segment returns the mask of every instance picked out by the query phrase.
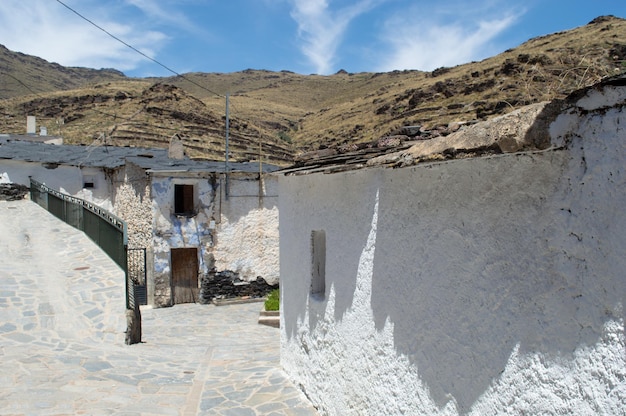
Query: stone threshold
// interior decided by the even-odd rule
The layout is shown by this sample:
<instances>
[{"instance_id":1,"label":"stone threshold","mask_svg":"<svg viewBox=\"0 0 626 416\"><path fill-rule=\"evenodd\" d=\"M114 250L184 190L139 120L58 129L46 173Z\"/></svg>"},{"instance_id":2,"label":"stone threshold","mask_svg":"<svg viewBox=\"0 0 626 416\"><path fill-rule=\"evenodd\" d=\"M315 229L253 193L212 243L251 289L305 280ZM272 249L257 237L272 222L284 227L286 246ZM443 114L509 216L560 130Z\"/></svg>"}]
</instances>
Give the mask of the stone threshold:
<instances>
[{"instance_id":1,"label":"stone threshold","mask_svg":"<svg viewBox=\"0 0 626 416\"><path fill-rule=\"evenodd\" d=\"M280 311L265 311L264 309L260 311L260 315L258 319L259 324L273 327L278 328L280 327ZM233 298L229 299L214 299L210 302L217 306L221 306L237 304L252 303L256 303L265 302L266 298Z\"/></svg>"},{"instance_id":2,"label":"stone threshold","mask_svg":"<svg viewBox=\"0 0 626 416\"><path fill-rule=\"evenodd\" d=\"M258 322L260 324L274 327L279 329L280 323L280 311L268 311L262 310L259 317Z\"/></svg>"},{"instance_id":3,"label":"stone threshold","mask_svg":"<svg viewBox=\"0 0 626 416\"><path fill-rule=\"evenodd\" d=\"M231 305L233 304L256 303L265 302L266 298L231 298L229 299L214 299L210 302L217 306Z\"/></svg>"}]
</instances>

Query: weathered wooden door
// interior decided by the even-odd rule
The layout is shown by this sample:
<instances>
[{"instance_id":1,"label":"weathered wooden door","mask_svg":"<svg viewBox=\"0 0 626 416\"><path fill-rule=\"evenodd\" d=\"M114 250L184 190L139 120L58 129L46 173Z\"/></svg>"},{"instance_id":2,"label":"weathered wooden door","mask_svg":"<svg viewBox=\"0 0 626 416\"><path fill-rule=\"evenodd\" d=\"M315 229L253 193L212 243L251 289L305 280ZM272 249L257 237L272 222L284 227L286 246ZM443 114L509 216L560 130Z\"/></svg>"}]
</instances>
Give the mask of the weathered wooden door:
<instances>
[{"instance_id":1,"label":"weathered wooden door","mask_svg":"<svg viewBox=\"0 0 626 416\"><path fill-rule=\"evenodd\" d=\"M172 290L173 304L190 303L195 303L198 296L198 265L197 248L181 248L177 249L171 249Z\"/></svg>"}]
</instances>

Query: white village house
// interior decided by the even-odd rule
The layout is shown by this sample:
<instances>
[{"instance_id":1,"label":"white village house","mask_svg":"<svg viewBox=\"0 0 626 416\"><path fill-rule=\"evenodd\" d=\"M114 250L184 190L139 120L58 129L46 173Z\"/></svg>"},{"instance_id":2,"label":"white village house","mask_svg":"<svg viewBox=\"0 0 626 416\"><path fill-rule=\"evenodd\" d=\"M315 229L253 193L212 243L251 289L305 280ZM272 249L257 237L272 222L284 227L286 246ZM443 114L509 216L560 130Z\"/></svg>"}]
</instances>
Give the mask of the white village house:
<instances>
[{"instance_id":1,"label":"white village house","mask_svg":"<svg viewBox=\"0 0 626 416\"><path fill-rule=\"evenodd\" d=\"M281 303L281 363L293 382L301 387L323 415L371 415L626 414L626 350L624 330L626 288L626 75L574 93L567 100L534 105L487 122L470 125L448 136L418 142L410 149L347 167L340 163L288 169L279 176Z\"/></svg>"},{"instance_id":2,"label":"white village house","mask_svg":"<svg viewBox=\"0 0 626 416\"><path fill-rule=\"evenodd\" d=\"M213 270L236 272L242 281L251 281L261 276L270 284L278 283L278 234L277 179L265 174L277 168L269 165L254 163L230 163L227 175L224 163L187 159L179 149L170 156L167 149L148 149L128 147L54 145L13 139L10 135L0 136L0 181L29 185L29 177L61 192L86 200L112 212L128 224L128 248L146 248L147 302L157 307L197 301L201 278Z\"/></svg>"}]
</instances>

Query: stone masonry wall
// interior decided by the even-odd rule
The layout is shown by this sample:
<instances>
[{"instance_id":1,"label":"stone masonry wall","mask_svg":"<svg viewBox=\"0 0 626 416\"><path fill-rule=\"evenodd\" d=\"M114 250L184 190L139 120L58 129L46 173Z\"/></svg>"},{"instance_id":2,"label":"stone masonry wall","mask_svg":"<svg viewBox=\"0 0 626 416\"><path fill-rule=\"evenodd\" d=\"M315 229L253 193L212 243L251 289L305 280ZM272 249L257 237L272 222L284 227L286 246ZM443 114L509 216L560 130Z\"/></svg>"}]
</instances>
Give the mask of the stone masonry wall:
<instances>
[{"instance_id":1,"label":"stone masonry wall","mask_svg":"<svg viewBox=\"0 0 626 416\"><path fill-rule=\"evenodd\" d=\"M213 175L208 173L199 174L186 173L173 176L153 176L151 192L153 200L153 238L154 260L153 265L154 305L159 306L168 306L172 304L170 251L174 248L194 248L198 249L199 279L214 267L213 249L214 243L214 234L210 226L215 214L215 179ZM178 215L174 214L174 190L176 184L186 184L194 186L195 215L190 216Z\"/></svg>"},{"instance_id":2,"label":"stone masonry wall","mask_svg":"<svg viewBox=\"0 0 626 416\"><path fill-rule=\"evenodd\" d=\"M237 273L243 281L253 281L260 276L270 284L277 284L279 277L279 246L277 192L277 178L265 175L260 189L257 174L232 175L230 183L230 195L227 202L222 196L221 215L221 220L217 231L214 251L215 265L218 271L228 270Z\"/></svg>"},{"instance_id":3,"label":"stone masonry wall","mask_svg":"<svg viewBox=\"0 0 626 416\"><path fill-rule=\"evenodd\" d=\"M152 208L149 179L146 175L144 170L136 166L131 163L127 163L125 169L121 169L114 180L115 190L113 205L114 207L114 213L127 222L128 230L128 244L129 248L145 248L150 249L152 245Z\"/></svg>"}]
</instances>

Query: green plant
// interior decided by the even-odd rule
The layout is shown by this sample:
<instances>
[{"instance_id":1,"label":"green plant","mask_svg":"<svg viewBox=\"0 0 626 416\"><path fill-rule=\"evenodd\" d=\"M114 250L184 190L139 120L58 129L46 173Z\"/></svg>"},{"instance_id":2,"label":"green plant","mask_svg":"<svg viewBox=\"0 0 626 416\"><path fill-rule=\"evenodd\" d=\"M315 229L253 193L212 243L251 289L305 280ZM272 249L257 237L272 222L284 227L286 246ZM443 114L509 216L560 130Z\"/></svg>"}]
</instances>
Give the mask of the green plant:
<instances>
[{"instance_id":1,"label":"green plant","mask_svg":"<svg viewBox=\"0 0 626 416\"><path fill-rule=\"evenodd\" d=\"M274 289L269 293L265 302L265 310L268 311L277 311L279 310L280 302L280 293L279 289Z\"/></svg>"},{"instance_id":2,"label":"green plant","mask_svg":"<svg viewBox=\"0 0 626 416\"><path fill-rule=\"evenodd\" d=\"M279 139L291 144L292 143L292 139L287 133L283 131L279 131L278 134Z\"/></svg>"}]
</instances>

